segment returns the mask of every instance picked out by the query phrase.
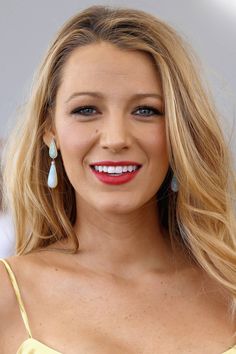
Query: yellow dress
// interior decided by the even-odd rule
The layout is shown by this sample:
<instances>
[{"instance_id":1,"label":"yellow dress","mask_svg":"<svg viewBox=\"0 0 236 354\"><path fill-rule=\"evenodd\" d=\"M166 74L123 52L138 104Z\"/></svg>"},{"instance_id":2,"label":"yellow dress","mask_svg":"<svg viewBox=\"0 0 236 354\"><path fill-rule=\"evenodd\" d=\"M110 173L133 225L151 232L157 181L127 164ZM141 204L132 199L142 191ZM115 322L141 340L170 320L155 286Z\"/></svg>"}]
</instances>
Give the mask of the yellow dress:
<instances>
[{"instance_id":1,"label":"yellow dress","mask_svg":"<svg viewBox=\"0 0 236 354\"><path fill-rule=\"evenodd\" d=\"M31 332L27 315L21 296L19 288L14 274L10 266L5 259L0 259L4 264L8 273L11 282L14 290L21 314L26 330L28 334L28 339L25 340L20 346L16 354L64 354L49 347L37 340L33 338ZM230 348L222 354L236 354L236 345L234 345L234 346Z\"/></svg>"}]
</instances>

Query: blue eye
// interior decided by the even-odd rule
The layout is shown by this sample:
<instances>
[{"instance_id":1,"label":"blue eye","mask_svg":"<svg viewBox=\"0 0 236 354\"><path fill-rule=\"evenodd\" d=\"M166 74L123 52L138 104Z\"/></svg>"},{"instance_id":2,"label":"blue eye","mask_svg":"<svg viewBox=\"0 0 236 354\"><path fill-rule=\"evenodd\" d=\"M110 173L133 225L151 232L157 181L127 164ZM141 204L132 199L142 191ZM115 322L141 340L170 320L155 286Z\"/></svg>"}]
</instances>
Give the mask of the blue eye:
<instances>
[{"instance_id":1,"label":"blue eye","mask_svg":"<svg viewBox=\"0 0 236 354\"><path fill-rule=\"evenodd\" d=\"M135 112L139 112L140 113L135 113L135 115L143 117L150 117L155 115L160 116L161 116L164 114L155 108L150 106L140 106L138 107L137 107ZM92 116L96 114L97 112L97 110L95 106L80 106L82 107L78 107L73 110L72 110L71 114L83 116Z\"/></svg>"},{"instance_id":2,"label":"blue eye","mask_svg":"<svg viewBox=\"0 0 236 354\"><path fill-rule=\"evenodd\" d=\"M153 107L149 106L142 106L138 107L136 112L139 111L142 113L137 115L143 116L147 116L160 115L164 115L161 112Z\"/></svg>"},{"instance_id":3,"label":"blue eye","mask_svg":"<svg viewBox=\"0 0 236 354\"><path fill-rule=\"evenodd\" d=\"M95 112L93 111L97 111L96 110L94 106L82 106L84 107L79 107L75 109L70 113L72 114L76 114L80 115L89 116Z\"/></svg>"}]
</instances>

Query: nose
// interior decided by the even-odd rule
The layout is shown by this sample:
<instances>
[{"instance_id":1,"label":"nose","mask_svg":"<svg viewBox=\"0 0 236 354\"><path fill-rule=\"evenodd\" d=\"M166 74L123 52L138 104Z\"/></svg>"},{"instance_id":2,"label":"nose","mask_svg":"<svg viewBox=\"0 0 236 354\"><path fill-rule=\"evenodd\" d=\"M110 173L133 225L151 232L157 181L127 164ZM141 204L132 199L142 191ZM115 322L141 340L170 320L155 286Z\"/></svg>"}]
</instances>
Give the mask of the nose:
<instances>
[{"instance_id":1,"label":"nose","mask_svg":"<svg viewBox=\"0 0 236 354\"><path fill-rule=\"evenodd\" d=\"M108 149L114 152L118 152L124 149L128 149L130 145L130 135L128 129L127 123L124 118L119 118L109 117L109 123L107 120L104 125L101 137L101 145L103 149Z\"/></svg>"}]
</instances>

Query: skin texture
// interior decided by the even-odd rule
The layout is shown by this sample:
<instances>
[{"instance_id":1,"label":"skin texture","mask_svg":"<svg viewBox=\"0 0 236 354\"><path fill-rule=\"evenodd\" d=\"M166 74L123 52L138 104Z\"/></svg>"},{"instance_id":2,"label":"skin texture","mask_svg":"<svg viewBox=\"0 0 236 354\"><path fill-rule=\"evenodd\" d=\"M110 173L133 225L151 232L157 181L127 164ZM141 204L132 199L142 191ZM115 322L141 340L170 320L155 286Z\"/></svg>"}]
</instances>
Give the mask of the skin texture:
<instances>
[{"instance_id":1,"label":"skin texture","mask_svg":"<svg viewBox=\"0 0 236 354\"><path fill-rule=\"evenodd\" d=\"M168 154L166 144L165 117L148 110L142 110L138 107L148 105L163 113L163 101L153 97L133 99L134 95L142 93L153 93L163 96L160 80L151 59L143 53L123 51L105 43L75 49L65 66L61 85L57 94L54 121L56 130L45 132L44 140L48 147L53 136L61 152L66 172L76 192L77 214L75 229L80 245L78 253L74 255L50 251L50 246L43 252L36 252L20 257L11 257L8 261L15 273L30 322L33 338L60 352L70 354L173 354L210 354L221 353L234 343L232 339L233 327L227 315L227 297L223 290L199 269L192 265L180 249L174 257L168 242L168 236L159 223L155 197L168 169ZM0 278L2 283L0 301L0 342L1 354L14 354L27 337L9 279L4 268L0 262ZM108 186L97 180L90 170L89 163L101 160L132 160L142 164L142 168L136 178L124 185ZM84 105L94 105L88 116L70 113ZM102 97L74 96L75 92L98 91Z\"/></svg>"}]
</instances>

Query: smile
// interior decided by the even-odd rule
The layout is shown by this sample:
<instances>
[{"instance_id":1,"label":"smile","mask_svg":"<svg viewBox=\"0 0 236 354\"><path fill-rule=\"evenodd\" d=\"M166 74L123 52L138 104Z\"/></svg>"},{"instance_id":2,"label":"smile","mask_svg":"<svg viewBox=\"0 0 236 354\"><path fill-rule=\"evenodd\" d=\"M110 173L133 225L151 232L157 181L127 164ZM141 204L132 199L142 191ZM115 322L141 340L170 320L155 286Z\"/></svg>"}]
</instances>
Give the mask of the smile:
<instances>
[{"instance_id":1,"label":"smile","mask_svg":"<svg viewBox=\"0 0 236 354\"><path fill-rule=\"evenodd\" d=\"M123 165L118 165L114 166L114 162L113 165L90 165L90 167L94 175L102 182L106 184L110 184L114 185L126 183L130 181L136 176L139 171L141 167L141 165L136 165L138 164L133 165L131 164Z\"/></svg>"}]
</instances>

